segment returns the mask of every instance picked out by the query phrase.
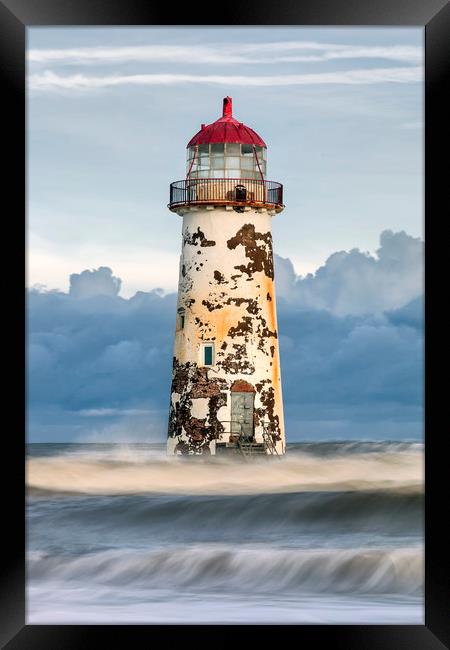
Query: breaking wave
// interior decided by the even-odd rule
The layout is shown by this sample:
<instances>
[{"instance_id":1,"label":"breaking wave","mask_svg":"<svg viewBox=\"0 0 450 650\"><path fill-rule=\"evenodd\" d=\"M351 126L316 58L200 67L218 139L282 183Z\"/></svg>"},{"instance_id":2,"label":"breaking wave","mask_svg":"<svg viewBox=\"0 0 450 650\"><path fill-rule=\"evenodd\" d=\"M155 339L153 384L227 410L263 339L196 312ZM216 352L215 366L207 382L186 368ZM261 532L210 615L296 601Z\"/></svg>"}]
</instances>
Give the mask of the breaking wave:
<instances>
[{"instance_id":1,"label":"breaking wave","mask_svg":"<svg viewBox=\"0 0 450 650\"><path fill-rule=\"evenodd\" d=\"M168 537L198 532L205 537L210 530L214 534L237 534L248 531L273 534L279 531L304 533L309 532L381 532L385 534L417 534L423 532L423 494L414 489L399 490L285 493L246 495L200 495L196 496L166 495L88 496L69 499L59 508L49 508L43 501L47 525L57 528L68 525L112 529L126 533L138 529L141 535L152 535L166 530Z\"/></svg>"},{"instance_id":2,"label":"breaking wave","mask_svg":"<svg viewBox=\"0 0 450 650\"><path fill-rule=\"evenodd\" d=\"M62 581L66 584L86 581L113 586L142 589L177 588L196 590L231 590L235 592L270 593L283 592L287 593L388 594L420 595L423 587L423 553L421 549L315 550L287 550L272 548L246 548L205 545L192 548L174 548L152 551L137 551L111 550L73 557L48 555L41 552L30 552L28 560L28 577L34 582L44 579L48 581Z\"/></svg>"}]
</instances>

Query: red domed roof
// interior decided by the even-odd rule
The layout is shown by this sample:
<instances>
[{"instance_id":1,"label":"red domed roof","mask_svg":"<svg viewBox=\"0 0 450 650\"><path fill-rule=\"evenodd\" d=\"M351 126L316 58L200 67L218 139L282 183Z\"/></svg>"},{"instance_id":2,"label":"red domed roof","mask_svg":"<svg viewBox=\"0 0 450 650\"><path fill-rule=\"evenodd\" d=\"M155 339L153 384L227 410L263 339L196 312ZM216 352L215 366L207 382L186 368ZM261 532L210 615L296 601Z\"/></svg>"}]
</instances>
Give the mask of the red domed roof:
<instances>
[{"instance_id":1,"label":"red domed roof","mask_svg":"<svg viewBox=\"0 0 450 650\"><path fill-rule=\"evenodd\" d=\"M229 96L223 99L223 116L209 125L202 125L201 129L189 142L187 146L188 147L200 144L219 143L236 143L249 144L266 147L266 145L260 136L254 130L233 118L232 113L232 100Z\"/></svg>"}]
</instances>

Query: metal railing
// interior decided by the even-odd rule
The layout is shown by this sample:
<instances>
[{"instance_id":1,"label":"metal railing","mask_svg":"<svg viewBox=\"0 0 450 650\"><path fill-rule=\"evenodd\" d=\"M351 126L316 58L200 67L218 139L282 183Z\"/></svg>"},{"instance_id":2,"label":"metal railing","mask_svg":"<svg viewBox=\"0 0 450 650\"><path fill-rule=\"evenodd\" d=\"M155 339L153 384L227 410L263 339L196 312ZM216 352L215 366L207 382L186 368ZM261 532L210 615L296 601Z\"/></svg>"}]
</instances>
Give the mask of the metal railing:
<instances>
[{"instance_id":1,"label":"metal railing","mask_svg":"<svg viewBox=\"0 0 450 650\"><path fill-rule=\"evenodd\" d=\"M243 427L245 423L240 420L220 420L221 425L230 425L230 427L225 429L220 433L223 435L229 435L230 437L230 441L237 440L243 442L247 442L254 439L254 432L250 434L244 432Z\"/></svg>"},{"instance_id":2,"label":"metal railing","mask_svg":"<svg viewBox=\"0 0 450 650\"><path fill-rule=\"evenodd\" d=\"M274 441L271 434L271 424L263 421L261 424L263 428L262 433L262 443L257 442L255 438L254 432L250 435L244 432L242 422L235 420L226 421L222 420L220 424L230 424L229 430L224 430L221 435L230 435L229 444L236 444L241 454L245 457L253 455L253 447L257 448L263 443L264 445L267 455L275 455L280 458Z\"/></svg>"},{"instance_id":3,"label":"metal railing","mask_svg":"<svg viewBox=\"0 0 450 650\"><path fill-rule=\"evenodd\" d=\"M184 205L215 203L237 206L254 206L274 208L283 207L283 187L281 183L259 179L250 179L209 178L205 179L187 179L170 183L170 199L169 208Z\"/></svg>"}]
</instances>

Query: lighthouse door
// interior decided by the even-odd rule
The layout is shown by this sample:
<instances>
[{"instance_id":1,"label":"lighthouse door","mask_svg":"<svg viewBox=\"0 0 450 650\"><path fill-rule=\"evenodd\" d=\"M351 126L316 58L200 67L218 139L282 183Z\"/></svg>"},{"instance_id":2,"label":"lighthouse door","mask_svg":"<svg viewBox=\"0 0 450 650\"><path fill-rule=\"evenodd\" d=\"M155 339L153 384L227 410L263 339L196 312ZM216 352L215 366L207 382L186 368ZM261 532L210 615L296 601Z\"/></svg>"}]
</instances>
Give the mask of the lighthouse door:
<instances>
[{"instance_id":1,"label":"lighthouse door","mask_svg":"<svg viewBox=\"0 0 450 650\"><path fill-rule=\"evenodd\" d=\"M253 420L254 398L254 393L250 392L231 392L231 431L238 434L242 433L244 437L250 440L253 436Z\"/></svg>"}]
</instances>

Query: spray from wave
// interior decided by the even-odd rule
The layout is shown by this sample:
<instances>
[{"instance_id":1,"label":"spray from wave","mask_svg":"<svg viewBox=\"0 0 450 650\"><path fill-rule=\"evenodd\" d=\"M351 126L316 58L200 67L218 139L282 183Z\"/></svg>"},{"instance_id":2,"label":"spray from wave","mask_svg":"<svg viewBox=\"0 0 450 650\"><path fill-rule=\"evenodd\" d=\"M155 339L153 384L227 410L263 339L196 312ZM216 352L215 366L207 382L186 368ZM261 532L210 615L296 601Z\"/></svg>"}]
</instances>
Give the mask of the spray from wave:
<instances>
[{"instance_id":1,"label":"spray from wave","mask_svg":"<svg viewBox=\"0 0 450 650\"><path fill-rule=\"evenodd\" d=\"M97 450L53 456L29 458L27 462L27 484L36 494L38 490L59 493L119 494L142 493L193 494L250 494L283 492L391 489L421 492L423 484L423 456L412 447L388 448L367 452L354 449L348 453L329 453L297 452L282 458L264 459L247 463L212 458L208 462L166 456L164 452L149 451L124 447L102 452Z\"/></svg>"}]
</instances>

